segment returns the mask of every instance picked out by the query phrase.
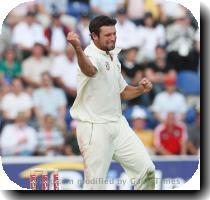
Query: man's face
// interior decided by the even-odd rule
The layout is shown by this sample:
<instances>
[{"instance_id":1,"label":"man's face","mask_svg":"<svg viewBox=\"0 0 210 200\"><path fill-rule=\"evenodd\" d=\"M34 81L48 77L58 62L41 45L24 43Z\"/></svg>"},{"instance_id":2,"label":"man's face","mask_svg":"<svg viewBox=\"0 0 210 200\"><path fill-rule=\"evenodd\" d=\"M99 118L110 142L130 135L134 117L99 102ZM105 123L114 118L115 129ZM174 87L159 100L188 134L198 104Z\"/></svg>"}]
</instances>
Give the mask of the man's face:
<instances>
[{"instance_id":1,"label":"man's face","mask_svg":"<svg viewBox=\"0 0 210 200\"><path fill-rule=\"evenodd\" d=\"M169 112L167 115L166 122L168 125L172 125L175 124L176 120L176 116L174 112Z\"/></svg>"},{"instance_id":2,"label":"man's face","mask_svg":"<svg viewBox=\"0 0 210 200\"><path fill-rule=\"evenodd\" d=\"M23 88L23 86L20 80L14 80L12 84L13 85L13 89L14 93L18 94L22 92Z\"/></svg>"},{"instance_id":3,"label":"man's face","mask_svg":"<svg viewBox=\"0 0 210 200\"><path fill-rule=\"evenodd\" d=\"M52 85L52 81L50 77L49 76L45 74L45 75L42 76L42 83L44 87L48 87Z\"/></svg>"},{"instance_id":4,"label":"man's face","mask_svg":"<svg viewBox=\"0 0 210 200\"><path fill-rule=\"evenodd\" d=\"M93 36L94 41L95 41L99 48L105 51L110 51L114 49L115 48L116 38L116 31L115 26L103 26L100 28L100 32L98 37L95 33Z\"/></svg>"}]
</instances>

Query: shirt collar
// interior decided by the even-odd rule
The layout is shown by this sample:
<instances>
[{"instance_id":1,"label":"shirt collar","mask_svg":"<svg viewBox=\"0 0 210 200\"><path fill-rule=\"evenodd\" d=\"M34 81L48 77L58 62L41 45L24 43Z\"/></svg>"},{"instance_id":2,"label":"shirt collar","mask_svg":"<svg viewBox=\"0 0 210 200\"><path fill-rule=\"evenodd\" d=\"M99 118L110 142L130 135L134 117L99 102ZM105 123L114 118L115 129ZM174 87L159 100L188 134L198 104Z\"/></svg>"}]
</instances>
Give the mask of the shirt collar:
<instances>
[{"instance_id":1,"label":"shirt collar","mask_svg":"<svg viewBox=\"0 0 210 200\"><path fill-rule=\"evenodd\" d=\"M92 48L98 52L103 55L107 55L108 54L104 51L100 49L96 46L92 40L91 40L90 44L91 48ZM110 53L112 55L118 55L120 53L121 49L117 47L114 48L116 49L111 50Z\"/></svg>"}]
</instances>

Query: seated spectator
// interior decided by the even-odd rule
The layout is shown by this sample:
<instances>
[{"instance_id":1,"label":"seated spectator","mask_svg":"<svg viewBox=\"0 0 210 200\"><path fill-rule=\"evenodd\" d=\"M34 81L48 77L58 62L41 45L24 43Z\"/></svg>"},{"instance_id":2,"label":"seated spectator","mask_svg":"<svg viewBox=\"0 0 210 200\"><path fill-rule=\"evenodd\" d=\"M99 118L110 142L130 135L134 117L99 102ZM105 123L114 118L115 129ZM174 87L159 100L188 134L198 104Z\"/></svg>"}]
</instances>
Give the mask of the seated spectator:
<instances>
[{"instance_id":1,"label":"seated spectator","mask_svg":"<svg viewBox=\"0 0 210 200\"><path fill-rule=\"evenodd\" d=\"M13 44L17 45L18 49L20 49L23 53L23 58L24 58L28 57L31 53L33 47L35 43L40 43L44 45L47 45L47 41L44 35L44 32L43 27L36 22L36 13L32 12L28 12L26 16L24 21L22 21L15 26L13 31L12 40Z\"/></svg>"},{"instance_id":2,"label":"seated spectator","mask_svg":"<svg viewBox=\"0 0 210 200\"><path fill-rule=\"evenodd\" d=\"M67 44L67 40L66 39L67 35L70 31L70 29L62 23L60 17L62 16L58 13L54 13L52 16L52 24L48 27L45 30L45 37L47 38L48 42L48 48L53 55L57 55L64 52Z\"/></svg>"},{"instance_id":3,"label":"seated spectator","mask_svg":"<svg viewBox=\"0 0 210 200\"><path fill-rule=\"evenodd\" d=\"M33 93L33 98L35 110L35 114L38 120L39 124L43 126L44 121L43 120L45 115L50 115L55 118L55 121L56 125L63 129L65 129L65 123L66 103L66 97L63 91L63 90L54 87L53 85L51 76L46 72L45 71L42 75L42 85L39 89L35 89Z\"/></svg>"},{"instance_id":4,"label":"seated spectator","mask_svg":"<svg viewBox=\"0 0 210 200\"><path fill-rule=\"evenodd\" d=\"M193 155L198 155L200 150L200 111L201 110L197 109L196 119L195 123L188 127L188 137L187 150L188 154Z\"/></svg>"},{"instance_id":5,"label":"seated spectator","mask_svg":"<svg viewBox=\"0 0 210 200\"><path fill-rule=\"evenodd\" d=\"M148 129L145 129L146 122L147 118L147 114L146 113L143 109L138 106L134 106L131 116L132 120L132 128L141 140L150 154L154 154L154 144L153 131Z\"/></svg>"},{"instance_id":6,"label":"seated spectator","mask_svg":"<svg viewBox=\"0 0 210 200\"><path fill-rule=\"evenodd\" d=\"M77 60L75 53L75 52L72 46L68 45L66 48L65 53L62 54L56 57L55 58L52 64L51 73L52 77L53 77L55 82L57 86L61 87L65 92L67 94L68 100L68 104L72 105L76 96L77 74L78 65Z\"/></svg>"},{"instance_id":7,"label":"seated spectator","mask_svg":"<svg viewBox=\"0 0 210 200\"><path fill-rule=\"evenodd\" d=\"M125 50L124 49L123 56L123 60L121 62L121 69L125 79L126 79L126 81L132 85L136 85L137 84L139 80L143 78L143 68L139 65L136 62L136 57L138 49L136 47L132 47Z\"/></svg>"},{"instance_id":8,"label":"seated spectator","mask_svg":"<svg viewBox=\"0 0 210 200\"><path fill-rule=\"evenodd\" d=\"M93 14L98 15L106 15L110 16L115 14L118 9L124 7L125 0L108 0L110 1L104 0L90 0L90 7Z\"/></svg>"},{"instance_id":9,"label":"seated spectator","mask_svg":"<svg viewBox=\"0 0 210 200\"><path fill-rule=\"evenodd\" d=\"M43 155L47 156L51 155L61 155L63 151L64 139L64 137L61 131L59 131L56 127L55 120L52 116L48 115L45 115L43 121L44 122L39 131L38 132L38 143L36 153L38 155Z\"/></svg>"},{"instance_id":10,"label":"seated spectator","mask_svg":"<svg viewBox=\"0 0 210 200\"><path fill-rule=\"evenodd\" d=\"M65 142L64 153L66 155L79 155L81 154L80 151L77 140L76 131L76 122L74 119L71 123L71 132L70 136L67 137Z\"/></svg>"},{"instance_id":11,"label":"seated spectator","mask_svg":"<svg viewBox=\"0 0 210 200\"><path fill-rule=\"evenodd\" d=\"M7 48L4 54L3 58L0 62L0 74L1 72L8 83L11 83L12 79L16 78L16 77L21 75L21 63L17 60L16 55L15 49L11 47L12 48Z\"/></svg>"},{"instance_id":12,"label":"seated spectator","mask_svg":"<svg viewBox=\"0 0 210 200\"><path fill-rule=\"evenodd\" d=\"M157 46L155 49L155 60L151 62L144 64L143 65L145 76L154 83L152 92L155 93L152 95L155 95L163 90L164 88L165 77L169 75L168 74L176 76L176 71L169 69L169 68L166 61L167 55L165 48L162 46Z\"/></svg>"},{"instance_id":13,"label":"seated spectator","mask_svg":"<svg viewBox=\"0 0 210 200\"><path fill-rule=\"evenodd\" d=\"M187 12L183 12L174 19L173 23L167 26L166 31L166 37L168 45L167 46L167 53L168 51L167 61L170 68L174 69L178 72L184 70L191 70L196 72L198 71L199 61L199 53L195 50L194 41L195 36L196 32L195 31L191 25L191 21L189 17L186 13Z\"/></svg>"},{"instance_id":14,"label":"seated spectator","mask_svg":"<svg viewBox=\"0 0 210 200\"><path fill-rule=\"evenodd\" d=\"M32 87L40 87L41 85L41 76L43 72L48 71L49 71L51 66L51 62L50 58L46 57L44 54L45 49L43 45L39 43L35 43L33 47L32 54L30 57L23 61L22 66L22 76L26 84Z\"/></svg>"},{"instance_id":15,"label":"seated spectator","mask_svg":"<svg viewBox=\"0 0 210 200\"><path fill-rule=\"evenodd\" d=\"M6 125L3 130L0 139L1 155L6 156L27 156L32 155L34 154L37 143L37 137L35 129L27 125L27 118L24 113L18 113L15 120L15 123Z\"/></svg>"},{"instance_id":16,"label":"seated spectator","mask_svg":"<svg viewBox=\"0 0 210 200\"><path fill-rule=\"evenodd\" d=\"M139 79L140 81L143 77L143 67L140 65L136 63L136 55L138 50L136 47L132 47L123 51L123 58L121 62L122 72L123 75L125 79L129 84L134 86L138 85ZM128 105L130 106L137 105L142 104L140 105L149 106L151 103L150 96L149 92L147 95L146 93L133 99L127 102Z\"/></svg>"},{"instance_id":17,"label":"seated spectator","mask_svg":"<svg viewBox=\"0 0 210 200\"><path fill-rule=\"evenodd\" d=\"M153 13L148 12L144 14L143 25L138 26L137 29L137 35L138 41L137 47L138 45L139 49L137 56L137 62L139 63L150 62L155 60L155 48L159 45L164 45L166 41L165 32L163 25L159 24L156 23L152 14Z\"/></svg>"},{"instance_id":18,"label":"seated spectator","mask_svg":"<svg viewBox=\"0 0 210 200\"><path fill-rule=\"evenodd\" d=\"M160 122L164 122L168 113L172 111L173 111L176 113L178 120L183 121L185 117L185 114L187 110L187 106L185 96L180 93L177 91L176 90L176 77L175 77L171 75L167 75L165 79L165 91L163 91L159 93L155 96L155 98L151 107L151 109L154 113L154 117Z\"/></svg>"},{"instance_id":19,"label":"seated spectator","mask_svg":"<svg viewBox=\"0 0 210 200\"><path fill-rule=\"evenodd\" d=\"M116 15L117 22L116 27L116 31L117 37L116 46L119 48L124 49L122 50L127 49L131 47L136 46L137 40L138 40L136 32L137 30L136 25L130 20L129 19L126 13L126 9L124 8L120 8L122 9L117 10Z\"/></svg>"},{"instance_id":20,"label":"seated spectator","mask_svg":"<svg viewBox=\"0 0 210 200\"><path fill-rule=\"evenodd\" d=\"M23 83L22 83L21 79L17 78L12 81L12 91L4 95L1 102L1 109L3 117L4 120L9 122L15 120L19 112L23 112L25 116L28 119L30 119L32 112L33 104L31 96L24 91Z\"/></svg>"},{"instance_id":21,"label":"seated spectator","mask_svg":"<svg viewBox=\"0 0 210 200\"><path fill-rule=\"evenodd\" d=\"M90 42L91 39L89 31L90 15L90 13L88 12L82 12L79 20L76 26L76 31L80 38L82 48L85 49Z\"/></svg>"},{"instance_id":22,"label":"seated spectator","mask_svg":"<svg viewBox=\"0 0 210 200\"><path fill-rule=\"evenodd\" d=\"M154 133L154 137L156 153L159 155L185 155L186 153L186 149L187 135L185 125L177 122L175 113L170 111L167 115L166 120L155 128Z\"/></svg>"}]
</instances>

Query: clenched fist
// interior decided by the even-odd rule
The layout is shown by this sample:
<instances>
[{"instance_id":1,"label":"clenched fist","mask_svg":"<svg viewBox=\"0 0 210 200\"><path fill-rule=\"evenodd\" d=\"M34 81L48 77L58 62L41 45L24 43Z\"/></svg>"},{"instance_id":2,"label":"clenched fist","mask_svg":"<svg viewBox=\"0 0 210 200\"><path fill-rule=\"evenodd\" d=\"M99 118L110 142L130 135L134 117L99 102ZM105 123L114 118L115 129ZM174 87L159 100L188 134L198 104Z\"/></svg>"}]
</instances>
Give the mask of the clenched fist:
<instances>
[{"instance_id":1,"label":"clenched fist","mask_svg":"<svg viewBox=\"0 0 210 200\"><path fill-rule=\"evenodd\" d=\"M143 92L149 92L152 88L153 87L152 83L149 79L145 78L143 78L139 83L139 87L140 85L143 89Z\"/></svg>"},{"instance_id":2,"label":"clenched fist","mask_svg":"<svg viewBox=\"0 0 210 200\"><path fill-rule=\"evenodd\" d=\"M69 32L67 36L67 41L72 44L72 45L76 50L76 48L80 48L81 47L81 43L80 42L79 37L76 33L72 32Z\"/></svg>"}]
</instances>

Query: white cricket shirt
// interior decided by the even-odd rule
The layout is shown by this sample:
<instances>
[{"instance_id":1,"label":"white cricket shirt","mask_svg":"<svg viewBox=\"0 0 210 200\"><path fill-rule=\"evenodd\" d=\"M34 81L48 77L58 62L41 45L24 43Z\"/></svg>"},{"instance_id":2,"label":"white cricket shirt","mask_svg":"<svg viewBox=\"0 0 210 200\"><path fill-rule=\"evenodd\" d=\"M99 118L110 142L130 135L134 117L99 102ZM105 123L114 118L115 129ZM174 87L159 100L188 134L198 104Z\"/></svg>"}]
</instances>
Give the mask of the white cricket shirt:
<instances>
[{"instance_id":1,"label":"white cricket shirt","mask_svg":"<svg viewBox=\"0 0 210 200\"><path fill-rule=\"evenodd\" d=\"M75 101L70 111L72 117L77 120L90 122L93 123L104 123L114 121L118 121L122 114L120 93L124 90L127 84L123 78L121 72L121 65L119 61L117 56L121 49L116 48L109 53L113 56L113 60L111 60L110 56L106 54L106 52L101 50L97 48L91 40L91 44L85 49L85 53L91 61L98 71L94 77L89 77L82 73L80 69L78 69L77 80L77 96Z\"/></svg>"}]
</instances>

